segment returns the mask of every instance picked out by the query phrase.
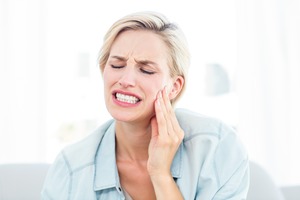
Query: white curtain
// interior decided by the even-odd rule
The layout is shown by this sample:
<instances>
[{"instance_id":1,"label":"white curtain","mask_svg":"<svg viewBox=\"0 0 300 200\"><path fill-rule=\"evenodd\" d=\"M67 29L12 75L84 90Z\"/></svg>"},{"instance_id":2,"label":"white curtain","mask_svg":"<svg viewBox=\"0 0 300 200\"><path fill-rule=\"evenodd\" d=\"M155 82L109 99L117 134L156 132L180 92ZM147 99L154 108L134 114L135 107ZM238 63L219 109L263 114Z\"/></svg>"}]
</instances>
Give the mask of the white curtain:
<instances>
[{"instance_id":1,"label":"white curtain","mask_svg":"<svg viewBox=\"0 0 300 200\"><path fill-rule=\"evenodd\" d=\"M0 162L27 162L35 160L44 160L45 150L45 137L46 97L47 89L46 85L45 44L45 9L44 0L17 1L1 0L0 5L0 96Z\"/></svg>"},{"instance_id":2,"label":"white curtain","mask_svg":"<svg viewBox=\"0 0 300 200\"><path fill-rule=\"evenodd\" d=\"M250 159L254 160L266 167L279 184L286 184L299 183L300 177L300 148L299 144L300 140L300 130L299 126L300 118L300 19L300 0L242 0L237 2L238 36L238 73L237 88L239 96L240 105L239 130L242 134L250 155Z\"/></svg>"}]
</instances>

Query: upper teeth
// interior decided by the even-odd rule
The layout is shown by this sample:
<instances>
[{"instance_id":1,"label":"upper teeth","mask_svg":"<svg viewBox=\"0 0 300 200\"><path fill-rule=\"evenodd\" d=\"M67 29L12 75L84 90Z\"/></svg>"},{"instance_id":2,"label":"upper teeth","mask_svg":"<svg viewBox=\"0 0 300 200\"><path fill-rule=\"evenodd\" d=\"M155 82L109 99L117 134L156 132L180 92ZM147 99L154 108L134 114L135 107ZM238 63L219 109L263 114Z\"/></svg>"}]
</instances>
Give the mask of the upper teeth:
<instances>
[{"instance_id":1,"label":"upper teeth","mask_svg":"<svg viewBox=\"0 0 300 200\"><path fill-rule=\"evenodd\" d=\"M116 93L116 96L117 100L128 103L134 104L138 102L139 100L139 99L133 96L126 95L118 93Z\"/></svg>"}]
</instances>

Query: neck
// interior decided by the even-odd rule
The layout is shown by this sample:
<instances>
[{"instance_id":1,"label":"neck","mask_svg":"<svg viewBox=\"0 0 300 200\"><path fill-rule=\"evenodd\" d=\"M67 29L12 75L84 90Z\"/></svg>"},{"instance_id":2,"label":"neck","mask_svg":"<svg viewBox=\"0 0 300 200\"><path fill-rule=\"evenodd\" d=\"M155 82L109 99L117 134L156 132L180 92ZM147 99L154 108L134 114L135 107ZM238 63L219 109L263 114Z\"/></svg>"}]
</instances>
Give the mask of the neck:
<instances>
[{"instance_id":1,"label":"neck","mask_svg":"<svg viewBox=\"0 0 300 200\"><path fill-rule=\"evenodd\" d=\"M144 161L148 160L148 148L151 137L151 128L150 123L148 123L144 125L140 124L141 125L127 123L118 121L116 123L116 153L117 159L121 160L134 161Z\"/></svg>"}]
</instances>

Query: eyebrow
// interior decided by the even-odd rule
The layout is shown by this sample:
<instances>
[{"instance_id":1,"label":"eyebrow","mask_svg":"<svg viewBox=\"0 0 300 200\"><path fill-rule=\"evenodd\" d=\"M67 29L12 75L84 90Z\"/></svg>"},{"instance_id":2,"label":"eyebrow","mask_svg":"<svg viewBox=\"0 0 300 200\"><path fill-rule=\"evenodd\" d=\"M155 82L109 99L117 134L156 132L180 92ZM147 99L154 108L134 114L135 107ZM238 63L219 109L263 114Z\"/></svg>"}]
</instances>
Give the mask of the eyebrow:
<instances>
[{"instance_id":1,"label":"eyebrow","mask_svg":"<svg viewBox=\"0 0 300 200\"><path fill-rule=\"evenodd\" d=\"M127 61L129 59L124 57L118 56L112 56L110 57L121 61Z\"/></svg>"},{"instance_id":2,"label":"eyebrow","mask_svg":"<svg viewBox=\"0 0 300 200\"><path fill-rule=\"evenodd\" d=\"M158 66L158 64L152 61L148 60L140 60L134 59L136 63L137 62L138 64L145 65L153 65ZM121 61L126 61L129 59L121 56L113 55L115 56L112 56L110 57Z\"/></svg>"},{"instance_id":3,"label":"eyebrow","mask_svg":"<svg viewBox=\"0 0 300 200\"><path fill-rule=\"evenodd\" d=\"M157 66L157 63L154 62L149 60L138 60L134 59L136 62L142 65L152 65Z\"/></svg>"}]
</instances>

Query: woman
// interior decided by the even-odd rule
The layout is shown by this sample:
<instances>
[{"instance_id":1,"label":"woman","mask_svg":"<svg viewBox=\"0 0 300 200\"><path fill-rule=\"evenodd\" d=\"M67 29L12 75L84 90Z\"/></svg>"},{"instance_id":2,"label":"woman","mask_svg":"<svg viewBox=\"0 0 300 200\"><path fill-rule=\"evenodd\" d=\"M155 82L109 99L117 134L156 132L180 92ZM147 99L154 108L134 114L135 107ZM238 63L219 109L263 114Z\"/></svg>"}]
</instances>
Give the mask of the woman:
<instances>
[{"instance_id":1,"label":"woman","mask_svg":"<svg viewBox=\"0 0 300 200\"><path fill-rule=\"evenodd\" d=\"M61 199L82 200L103 199L108 200L120 199L149 200L156 199L169 200L184 199L190 200L195 199L245 199L248 188L248 160L247 155L232 129L217 120L200 115L184 109L173 109L174 105L182 93L186 85L187 70L189 65L189 55L186 42L182 33L176 25L171 23L161 14L150 12L142 12L126 16L115 23L106 34L102 48L100 52L99 64L103 77L106 108L114 119L107 122L85 139L64 149L58 156L48 173L42 193L42 199Z\"/></svg>"}]
</instances>

